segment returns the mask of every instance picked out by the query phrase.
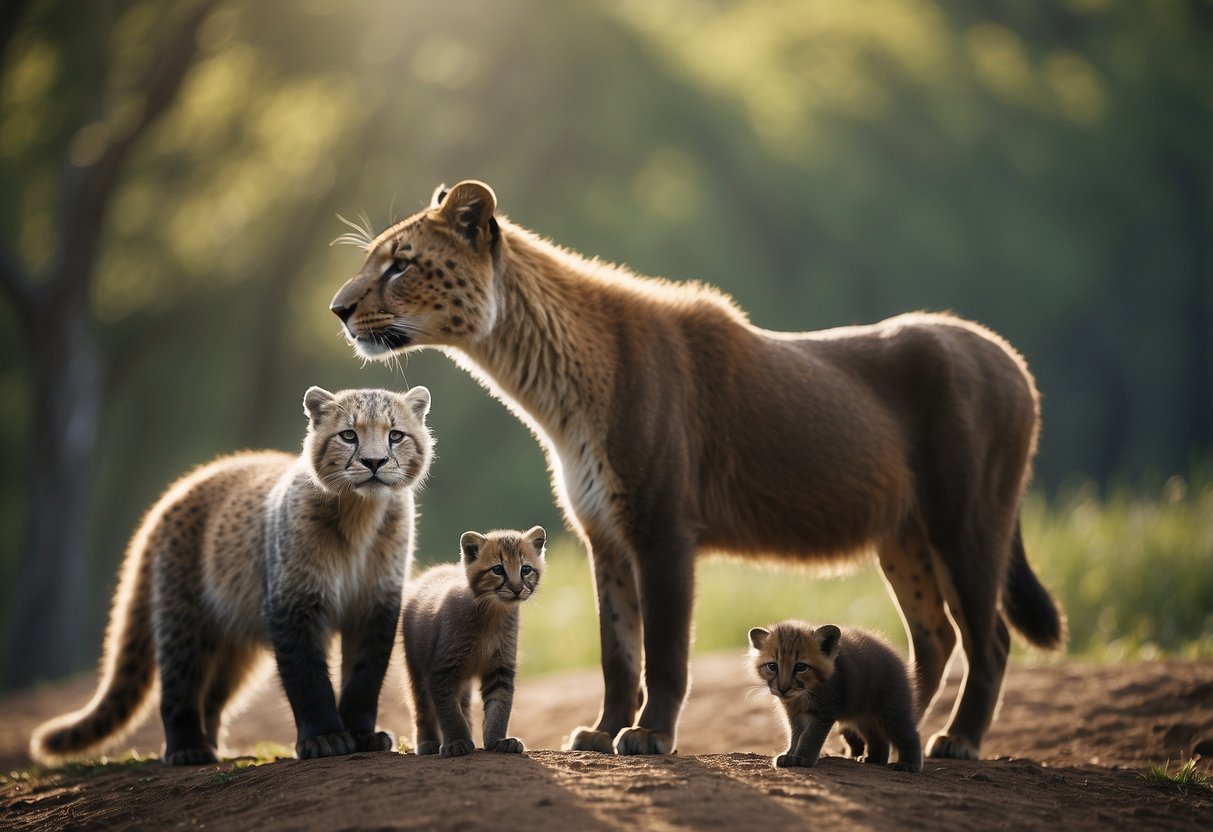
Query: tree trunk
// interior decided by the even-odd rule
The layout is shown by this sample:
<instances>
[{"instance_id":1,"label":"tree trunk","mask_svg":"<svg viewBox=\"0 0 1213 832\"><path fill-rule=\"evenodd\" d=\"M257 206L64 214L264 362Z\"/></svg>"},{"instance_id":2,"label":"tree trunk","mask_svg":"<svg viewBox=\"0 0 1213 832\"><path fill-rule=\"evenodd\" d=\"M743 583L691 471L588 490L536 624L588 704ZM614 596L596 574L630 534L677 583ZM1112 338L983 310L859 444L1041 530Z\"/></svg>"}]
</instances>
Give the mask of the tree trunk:
<instances>
[{"instance_id":1,"label":"tree trunk","mask_svg":"<svg viewBox=\"0 0 1213 832\"><path fill-rule=\"evenodd\" d=\"M82 615L90 608L88 563L95 442L100 409L101 365L87 297L62 297L35 304L26 326L33 410L27 469L28 502L26 535L15 583L19 590L11 600L2 681L7 689L80 670L97 651L98 634L82 632Z\"/></svg>"}]
</instances>

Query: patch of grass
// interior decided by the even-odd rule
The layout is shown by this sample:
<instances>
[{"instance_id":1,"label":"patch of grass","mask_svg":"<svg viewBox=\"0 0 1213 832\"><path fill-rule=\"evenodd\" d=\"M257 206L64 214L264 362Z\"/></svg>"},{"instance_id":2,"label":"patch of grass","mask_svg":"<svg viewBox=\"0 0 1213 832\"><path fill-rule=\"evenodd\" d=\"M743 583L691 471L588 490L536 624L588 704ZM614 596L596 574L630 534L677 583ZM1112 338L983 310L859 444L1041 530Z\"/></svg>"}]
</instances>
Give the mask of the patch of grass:
<instances>
[{"instance_id":1,"label":"patch of grass","mask_svg":"<svg viewBox=\"0 0 1213 832\"><path fill-rule=\"evenodd\" d=\"M1154 658L1166 655L1213 659L1213 476L1196 476L1189 482L1175 476L1149 496L1120 487L1103 496L1089 484L1068 490L1050 501L1034 491L1025 502L1022 517L1026 545L1032 566L1065 609L1071 634L1067 653L1101 661ZM847 577L823 577L806 571L707 558L698 565L695 616L695 651L745 650L748 628L790 617L868 627L882 632L904 649L905 637L898 612L874 563L861 564ZM528 676L598 664L599 640L592 578L587 556L578 541L568 536L553 540L539 593L522 609L521 669ZM1028 648L1016 645L1017 655L1029 655Z\"/></svg>"},{"instance_id":2,"label":"patch of grass","mask_svg":"<svg viewBox=\"0 0 1213 832\"><path fill-rule=\"evenodd\" d=\"M1180 792L1185 795L1197 790L1213 791L1213 777L1198 768L1196 759L1190 759L1172 772L1170 762L1160 765L1156 764L1140 771L1139 775L1147 784L1161 788Z\"/></svg>"}]
</instances>

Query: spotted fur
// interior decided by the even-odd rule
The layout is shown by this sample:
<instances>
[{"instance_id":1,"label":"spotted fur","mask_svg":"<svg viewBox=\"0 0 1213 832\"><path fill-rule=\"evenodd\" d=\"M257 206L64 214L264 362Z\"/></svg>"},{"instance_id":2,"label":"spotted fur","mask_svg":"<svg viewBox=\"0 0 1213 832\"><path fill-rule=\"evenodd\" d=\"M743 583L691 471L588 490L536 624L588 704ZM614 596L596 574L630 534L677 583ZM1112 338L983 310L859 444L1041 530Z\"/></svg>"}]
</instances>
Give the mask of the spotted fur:
<instances>
[{"instance_id":1,"label":"spotted fur","mask_svg":"<svg viewBox=\"0 0 1213 832\"><path fill-rule=\"evenodd\" d=\"M803 564L844 565L875 553L903 615L924 710L934 698L958 636L968 670L949 723L931 742L930 753L945 757L975 757L995 712L1014 626L1034 644L1054 648L1064 640L1063 618L1027 562L1017 516L1040 426L1037 390L1022 357L998 335L977 324L946 314L909 313L876 324L802 333L773 332L754 326L729 298L711 287L647 278L557 247L497 215L495 193L484 183L467 181L436 191L432 206L371 239L362 269L337 292L331 306L359 355L379 360L418 347L437 347L462 365L530 427L546 450L555 493L568 520L590 547L597 593L604 681L603 707L595 725L573 731L572 748L624 753L671 753L689 680L688 665L696 553L703 551Z\"/></svg>"},{"instance_id":2,"label":"spotted fur","mask_svg":"<svg viewBox=\"0 0 1213 832\"><path fill-rule=\"evenodd\" d=\"M200 764L217 760L224 713L271 646L296 720L300 758L390 748L391 736L376 730L378 696L397 627L403 582L411 560L414 516L413 489L426 477L433 444L424 420L430 404L429 392L421 386L401 395L375 389L331 393L313 386L303 399L309 423L302 454L296 456L272 451L234 454L201 467L172 485L148 513L128 547L106 637L97 693L85 707L44 724L33 735L29 751L36 762L49 765L92 754L113 745L142 720L158 675L167 764ZM342 635L342 688L339 706L328 676L327 650L333 631Z\"/></svg>"},{"instance_id":3,"label":"spotted fur","mask_svg":"<svg viewBox=\"0 0 1213 832\"><path fill-rule=\"evenodd\" d=\"M908 771L922 771L922 748L915 725L914 694L903 662L892 647L875 634L858 629L825 625L815 628L804 622L791 620L767 628L753 628L749 634L755 673L784 709L789 743L787 751L773 759L776 767L815 767L824 743L835 722L843 725L854 750L867 749L860 761L887 764L891 744L899 756L892 768Z\"/></svg>"},{"instance_id":4,"label":"spotted fur","mask_svg":"<svg viewBox=\"0 0 1213 832\"><path fill-rule=\"evenodd\" d=\"M533 596L544 570L546 533L539 525L525 532L492 530L486 536L469 530L460 538L461 565L448 564L432 567L411 581L404 605L402 628L410 700L415 723L415 746L417 754L466 755L474 749L470 728L471 684L478 682L484 711L483 746L489 751L520 752L525 748L519 739L507 736L514 689L520 603Z\"/></svg>"}]
</instances>

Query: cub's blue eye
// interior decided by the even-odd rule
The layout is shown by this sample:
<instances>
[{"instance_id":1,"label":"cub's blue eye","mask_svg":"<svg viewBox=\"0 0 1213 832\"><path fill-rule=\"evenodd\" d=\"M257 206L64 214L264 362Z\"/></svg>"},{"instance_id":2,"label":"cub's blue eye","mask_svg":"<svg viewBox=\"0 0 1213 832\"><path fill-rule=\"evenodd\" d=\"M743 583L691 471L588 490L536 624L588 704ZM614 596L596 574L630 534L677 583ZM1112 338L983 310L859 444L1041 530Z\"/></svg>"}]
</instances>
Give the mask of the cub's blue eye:
<instances>
[{"instance_id":1,"label":"cub's blue eye","mask_svg":"<svg viewBox=\"0 0 1213 832\"><path fill-rule=\"evenodd\" d=\"M389 440L392 444L396 444L403 440L405 434L401 431L397 430L393 430L389 432Z\"/></svg>"},{"instance_id":2,"label":"cub's blue eye","mask_svg":"<svg viewBox=\"0 0 1213 832\"><path fill-rule=\"evenodd\" d=\"M503 576L506 574L505 569L503 565L498 564L492 567L491 572L499 576Z\"/></svg>"},{"instance_id":3,"label":"cub's blue eye","mask_svg":"<svg viewBox=\"0 0 1213 832\"><path fill-rule=\"evenodd\" d=\"M532 567L524 564L521 568L521 574L525 576L529 574L534 571Z\"/></svg>"},{"instance_id":4,"label":"cub's blue eye","mask_svg":"<svg viewBox=\"0 0 1213 832\"><path fill-rule=\"evenodd\" d=\"M776 662L768 662L765 666L770 672L774 673L778 672L778 666Z\"/></svg>"},{"instance_id":5,"label":"cub's blue eye","mask_svg":"<svg viewBox=\"0 0 1213 832\"><path fill-rule=\"evenodd\" d=\"M796 663L794 667L794 672L798 673L802 673L808 669L808 665L804 663Z\"/></svg>"},{"instance_id":6,"label":"cub's blue eye","mask_svg":"<svg viewBox=\"0 0 1213 832\"><path fill-rule=\"evenodd\" d=\"M353 430L343 430L338 435L344 442L353 443L357 441L357 433Z\"/></svg>"}]
</instances>

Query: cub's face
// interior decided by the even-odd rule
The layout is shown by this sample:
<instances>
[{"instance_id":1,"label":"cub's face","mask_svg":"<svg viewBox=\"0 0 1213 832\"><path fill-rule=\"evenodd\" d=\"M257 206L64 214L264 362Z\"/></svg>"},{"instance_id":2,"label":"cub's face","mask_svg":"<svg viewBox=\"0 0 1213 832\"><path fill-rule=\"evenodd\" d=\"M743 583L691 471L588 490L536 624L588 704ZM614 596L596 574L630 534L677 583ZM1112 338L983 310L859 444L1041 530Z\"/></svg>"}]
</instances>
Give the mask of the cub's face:
<instances>
[{"instance_id":1,"label":"cub's face","mask_svg":"<svg viewBox=\"0 0 1213 832\"><path fill-rule=\"evenodd\" d=\"M477 599L512 604L524 601L532 595L536 589L545 565L545 554L546 533L542 527L536 526L525 532L509 531L491 531L486 536L473 531L465 532L460 540L461 554L471 588Z\"/></svg>"},{"instance_id":2,"label":"cub's face","mask_svg":"<svg viewBox=\"0 0 1213 832\"><path fill-rule=\"evenodd\" d=\"M815 629L803 622L787 621L773 626L770 630L755 628L750 631L751 654L757 676L767 685L770 692L780 700L788 702L809 696L832 675L841 633L837 626L824 625Z\"/></svg>"},{"instance_id":3,"label":"cub's face","mask_svg":"<svg viewBox=\"0 0 1213 832\"><path fill-rule=\"evenodd\" d=\"M496 311L493 293L493 261L499 250L500 234L494 215L496 203L493 191L481 182L464 181L448 191L439 187L430 208L396 224L368 244L364 267L337 292L329 308L342 320L344 334L361 357L383 360L392 354L427 345L457 345L480 338L492 328Z\"/></svg>"},{"instance_id":4,"label":"cub's face","mask_svg":"<svg viewBox=\"0 0 1213 832\"><path fill-rule=\"evenodd\" d=\"M324 489L337 494L354 493L370 498L381 496L418 484L426 475L432 454L432 440L425 422L430 404L430 394L425 387L416 387L402 395L383 390L347 390L335 394L313 386L304 397L304 410L310 421L303 453L312 466L314 479Z\"/></svg>"}]
</instances>

